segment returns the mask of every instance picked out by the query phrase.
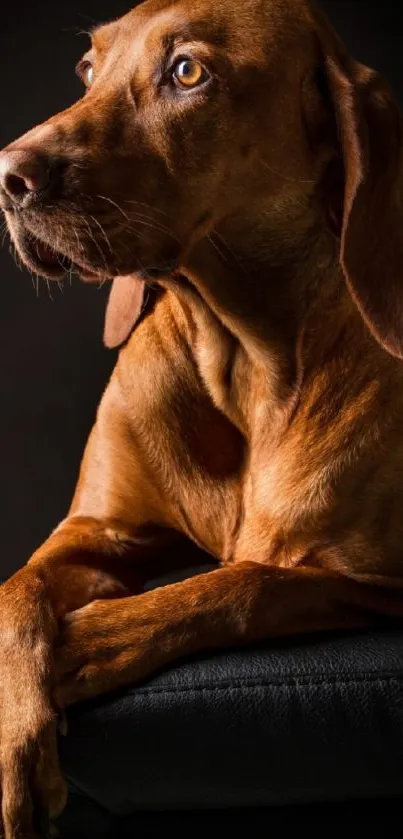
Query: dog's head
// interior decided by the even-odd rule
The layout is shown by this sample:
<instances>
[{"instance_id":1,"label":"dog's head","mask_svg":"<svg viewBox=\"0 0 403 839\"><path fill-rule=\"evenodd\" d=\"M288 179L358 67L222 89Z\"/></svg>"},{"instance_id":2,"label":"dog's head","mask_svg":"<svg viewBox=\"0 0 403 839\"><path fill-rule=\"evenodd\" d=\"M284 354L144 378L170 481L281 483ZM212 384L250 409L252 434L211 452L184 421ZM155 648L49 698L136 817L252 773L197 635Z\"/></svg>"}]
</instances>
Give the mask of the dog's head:
<instances>
[{"instance_id":1,"label":"dog's head","mask_svg":"<svg viewBox=\"0 0 403 839\"><path fill-rule=\"evenodd\" d=\"M15 245L26 264L44 277L59 278L73 268L85 279L116 278L108 307L106 341L113 346L126 338L141 309L143 283L179 268L197 243L230 218L236 219L236 229L242 231L242 219L262 210L268 218L291 217L290 206L320 205L323 230L331 227L340 240L340 263L352 296L372 332L390 352L403 356L402 126L400 112L380 76L351 60L324 17L306 0L147 0L121 19L93 31L90 48L77 68L87 92L79 102L8 146L0 156L0 199Z\"/></svg>"}]
</instances>

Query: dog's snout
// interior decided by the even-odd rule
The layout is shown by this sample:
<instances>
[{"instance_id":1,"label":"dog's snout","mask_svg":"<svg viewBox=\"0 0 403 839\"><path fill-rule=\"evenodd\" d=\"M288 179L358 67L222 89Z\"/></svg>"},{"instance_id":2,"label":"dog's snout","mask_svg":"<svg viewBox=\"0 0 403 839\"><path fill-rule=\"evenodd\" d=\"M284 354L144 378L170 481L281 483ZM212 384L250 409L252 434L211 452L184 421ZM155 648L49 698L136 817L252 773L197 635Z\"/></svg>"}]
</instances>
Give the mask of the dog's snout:
<instances>
[{"instance_id":1,"label":"dog's snout","mask_svg":"<svg viewBox=\"0 0 403 839\"><path fill-rule=\"evenodd\" d=\"M6 198L14 205L23 205L47 190L51 181L51 165L45 154L23 149L12 149L3 151L0 155L0 188Z\"/></svg>"}]
</instances>

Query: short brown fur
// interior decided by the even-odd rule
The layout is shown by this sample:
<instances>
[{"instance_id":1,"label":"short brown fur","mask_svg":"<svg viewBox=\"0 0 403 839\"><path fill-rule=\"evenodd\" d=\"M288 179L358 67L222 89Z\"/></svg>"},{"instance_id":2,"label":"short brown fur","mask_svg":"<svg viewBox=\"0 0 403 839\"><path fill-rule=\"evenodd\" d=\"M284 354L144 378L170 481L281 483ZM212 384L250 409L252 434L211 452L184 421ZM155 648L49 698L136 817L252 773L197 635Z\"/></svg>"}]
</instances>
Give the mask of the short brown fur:
<instances>
[{"instance_id":1,"label":"short brown fur","mask_svg":"<svg viewBox=\"0 0 403 839\"><path fill-rule=\"evenodd\" d=\"M28 563L0 589L0 759L5 839L38 836L38 813L43 823L62 808L66 792L57 767L55 710L150 676L153 671L191 652L312 631L371 626L402 617L403 471L403 306L402 116L381 77L351 60L327 21L308 0L176 0L148 0L125 17L93 33L94 81L84 99L6 148L0 158L3 171L13 163L36 174L39 154L65 160L61 191L45 209L38 201L11 207L5 180L0 195L14 241L28 265L27 233L56 243L59 251L99 277L114 277L104 333L109 345L123 344L87 446L70 513ZM211 70L211 82L190 94L176 91L161 78L164 55L175 50L189 52ZM175 569L214 561L219 569L144 594L146 581ZM140 321L135 325L151 274L153 279Z\"/></svg>"}]
</instances>

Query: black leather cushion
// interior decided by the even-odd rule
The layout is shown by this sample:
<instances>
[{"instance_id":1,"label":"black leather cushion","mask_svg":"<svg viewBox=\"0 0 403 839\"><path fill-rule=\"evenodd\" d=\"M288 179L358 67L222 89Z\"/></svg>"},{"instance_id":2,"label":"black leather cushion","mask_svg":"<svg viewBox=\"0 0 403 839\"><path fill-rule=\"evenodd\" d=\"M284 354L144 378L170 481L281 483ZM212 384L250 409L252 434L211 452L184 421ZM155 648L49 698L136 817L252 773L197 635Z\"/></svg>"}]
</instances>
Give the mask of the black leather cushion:
<instances>
[{"instance_id":1,"label":"black leather cushion","mask_svg":"<svg viewBox=\"0 0 403 839\"><path fill-rule=\"evenodd\" d=\"M69 715L69 735L60 742L63 768L75 789L111 814L130 814L137 810L233 807L328 801L400 795L403 789L403 632L308 639L219 654L179 665L152 678L148 683L97 704L74 708Z\"/></svg>"},{"instance_id":2,"label":"black leather cushion","mask_svg":"<svg viewBox=\"0 0 403 839\"><path fill-rule=\"evenodd\" d=\"M339 836L339 827L352 826L353 832L347 832L348 837L356 835L358 825L367 837L397 836L396 827L401 821L401 798L393 798L339 802L331 804L319 804L269 807L259 808L170 811L139 811L128 817L117 816L113 818L89 800L75 794L70 801L67 815L58 824L60 839L136 839L139 835L148 839L164 836L175 830L175 837L190 836L204 836L209 829L214 837L221 828L227 833L229 828L237 828L239 834L241 829L246 829L247 835L258 836L274 828L279 828L282 836L285 827L309 827L309 839Z\"/></svg>"}]
</instances>

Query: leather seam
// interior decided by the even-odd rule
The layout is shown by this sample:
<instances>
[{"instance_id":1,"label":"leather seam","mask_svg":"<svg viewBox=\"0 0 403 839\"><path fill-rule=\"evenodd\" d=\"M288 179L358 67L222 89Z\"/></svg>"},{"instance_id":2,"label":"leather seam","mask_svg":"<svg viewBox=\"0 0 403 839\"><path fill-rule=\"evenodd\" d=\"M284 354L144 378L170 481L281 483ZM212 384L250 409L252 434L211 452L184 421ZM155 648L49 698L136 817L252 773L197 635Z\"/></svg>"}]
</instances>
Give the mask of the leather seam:
<instances>
[{"instance_id":1,"label":"leather seam","mask_svg":"<svg viewBox=\"0 0 403 839\"><path fill-rule=\"evenodd\" d=\"M315 686L340 686L344 685L369 683L369 684L398 682L399 683L403 681L403 676L385 676L381 677L369 674L361 678L354 677L338 678L332 679L319 677L295 677L290 680L283 680L262 682L260 681L243 682L242 684L235 684L232 682L209 685L203 685L181 686L176 688L160 687L138 688L131 691L131 693L146 695L169 693L169 694L206 691L210 692L219 691L239 691L262 688L300 687Z\"/></svg>"}]
</instances>

